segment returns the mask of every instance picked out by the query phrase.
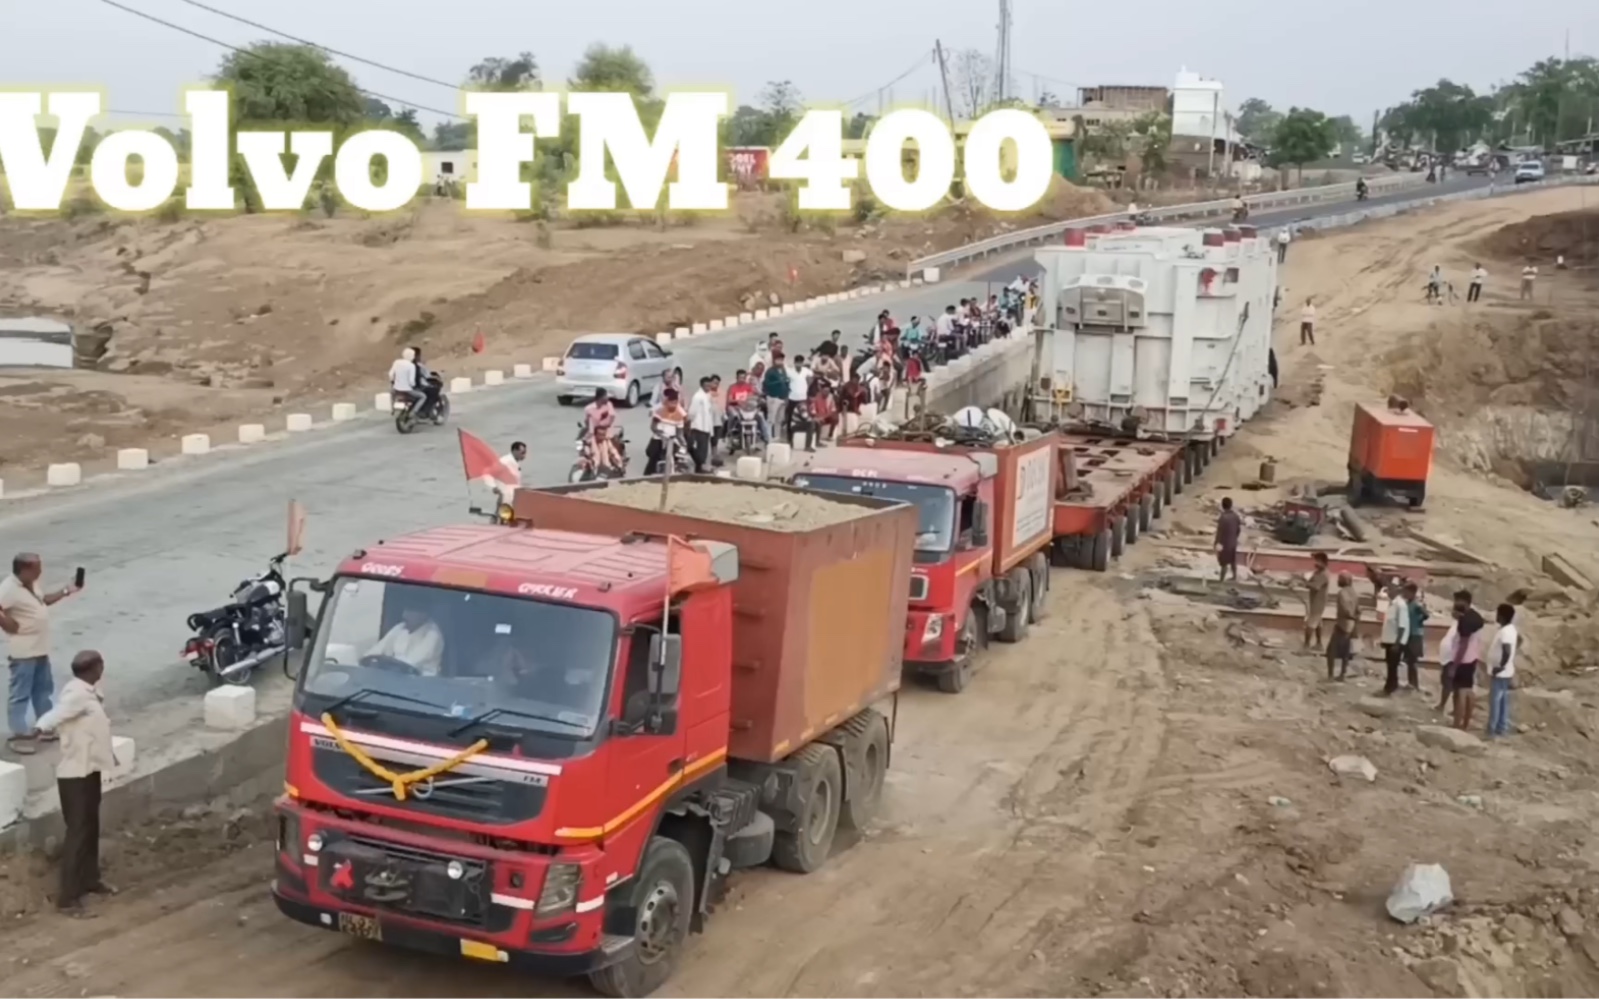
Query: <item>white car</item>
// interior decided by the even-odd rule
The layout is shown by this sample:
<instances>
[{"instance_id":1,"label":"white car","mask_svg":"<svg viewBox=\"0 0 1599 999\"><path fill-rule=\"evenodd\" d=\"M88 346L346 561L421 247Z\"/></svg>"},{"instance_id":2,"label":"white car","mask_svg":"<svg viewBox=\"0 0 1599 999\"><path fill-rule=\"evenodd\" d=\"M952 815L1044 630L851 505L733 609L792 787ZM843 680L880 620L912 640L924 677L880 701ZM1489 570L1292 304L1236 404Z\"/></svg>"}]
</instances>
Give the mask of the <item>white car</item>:
<instances>
[{"instance_id":1,"label":"white car","mask_svg":"<svg viewBox=\"0 0 1599 999\"><path fill-rule=\"evenodd\" d=\"M1518 164L1515 171L1514 179L1516 184L1541 181L1545 179L1545 167L1540 161L1530 160Z\"/></svg>"},{"instance_id":2,"label":"white car","mask_svg":"<svg viewBox=\"0 0 1599 999\"><path fill-rule=\"evenodd\" d=\"M632 334L591 334L580 337L569 346L557 369L558 401L563 405L578 401L587 402L593 398L595 389L604 388L618 405L631 407L648 398L660 380L674 365L672 354L648 337Z\"/></svg>"}]
</instances>

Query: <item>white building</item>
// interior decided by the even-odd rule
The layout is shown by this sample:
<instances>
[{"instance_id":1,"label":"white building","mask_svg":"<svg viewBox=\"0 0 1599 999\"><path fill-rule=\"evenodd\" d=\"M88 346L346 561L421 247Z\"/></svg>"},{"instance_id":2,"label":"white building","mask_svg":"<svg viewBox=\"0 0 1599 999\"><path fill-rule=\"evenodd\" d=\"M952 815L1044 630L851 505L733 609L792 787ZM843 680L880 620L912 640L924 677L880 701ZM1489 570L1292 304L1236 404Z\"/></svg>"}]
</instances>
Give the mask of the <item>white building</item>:
<instances>
[{"instance_id":1,"label":"white building","mask_svg":"<svg viewBox=\"0 0 1599 999\"><path fill-rule=\"evenodd\" d=\"M1177 136L1211 138L1236 143L1239 139L1227 107L1222 81L1202 77L1184 67L1177 73L1172 92L1172 135Z\"/></svg>"},{"instance_id":2,"label":"white building","mask_svg":"<svg viewBox=\"0 0 1599 999\"><path fill-rule=\"evenodd\" d=\"M453 151L422 151L424 183L432 184L441 181L454 181L461 183L476 179L477 155L475 150L455 150Z\"/></svg>"}]
</instances>

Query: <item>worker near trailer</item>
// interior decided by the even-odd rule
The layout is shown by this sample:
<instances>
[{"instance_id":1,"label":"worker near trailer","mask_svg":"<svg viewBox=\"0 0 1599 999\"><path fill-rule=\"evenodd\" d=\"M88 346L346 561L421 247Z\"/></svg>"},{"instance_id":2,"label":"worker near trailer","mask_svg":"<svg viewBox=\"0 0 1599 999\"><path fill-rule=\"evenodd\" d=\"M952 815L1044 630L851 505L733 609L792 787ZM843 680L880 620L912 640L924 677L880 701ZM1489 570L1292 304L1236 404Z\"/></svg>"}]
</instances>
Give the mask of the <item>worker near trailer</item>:
<instances>
[{"instance_id":1,"label":"worker near trailer","mask_svg":"<svg viewBox=\"0 0 1599 999\"><path fill-rule=\"evenodd\" d=\"M1500 603L1496 611L1496 620L1499 628L1493 641L1489 662L1491 670L1488 726L1486 734L1490 739L1509 734L1509 721L1510 693L1514 685L1516 651L1519 647L1519 631L1514 623L1515 609L1510 603Z\"/></svg>"},{"instance_id":2,"label":"worker near trailer","mask_svg":"<svg viewBox=\"0 0 1599 999\"><path fill-rule=\"evenodd\" d=\"M1442 712L1453 697L1453 726L1463 730L1469 726L1474 707L1474 694L1476 671L1482 656L1482 644L1485 621L1472 605L1472 594L1465 589L1455 593L1455 625L1446 636L1440 650L1440 660L1446 664L1443 674L1446 680L1437 710Z\"/></svg>"},{"instance_id":3,"label":"worker near trailer","mask_svg":"<svg viewBox=\"0 0 1599 999\"><path fill-rule=\"evenodd\" d=\"M1314 331L1316 320L1316 310L1312 298L1307 297L1301 311L1300 344L1315 346L1315 335Z\"/></svg>"},{"instance_id":4,"label":"worker near trailer","mask_svg":"<svg viewBox=\"0 0 1599 999\"><path fill-rule=\"evenodd\" d=\"M1408 603L1397 579L1392 579L1385 588L1387 600L1383 614L1381 641L1384 651L1386 674L1382 696L1391 696L1399 687L1399 668L1409 637L1411 620Z\"/></svg>"},{"instance_id":5,"label":"worker near trailer","mask_svg":"<svg viewBox=\"0 0 1599 999\"><path fill-rule=\"evenodd\" d=\"M697 474L704 474L709 467L712 442L717 421L711 396L712 378L704 375L699 381L699 387L692 397L688 409L687 441L690 455Z\"/></svg>"},{"instance_id":6,"label":"worker near trailer","mask_svg":"<svg viewBox=\"0 0 1599 999\"><path fill-rule=\"evenodd\" d=\"M1238 546L1243 527L1242 519L1235 509L1231 497L1224 497L1221 501L1221 511L1217 519L1215 538L1215 546L1220 572L1219 579L1225 580L1230 569L1234 580L1237 581L1237 562Z\"/></svg>"},{"instance_id":7,"label":"worker near trailer","mask_svg":"<svg viewBox=\"0 0 1599 999\"><path fill-rule=\"evenodd\" d=\"M1413 692L1419 691L1419 663L1425 654L1425 624L1429 614L1416 583L1407 580L1402 590L1407 603L1410 627L1402 658L1406 668L1406 690Z\"/></svg>"},{"instance_id":8,"label":"worker near trailer","mask_svg":"<svg viewBox=\"0 0 1599 999\"><path fill-rule=\"evenodd\" d=\"M1360 616L1359 597L1351 575L1342 571L1337 578L1337 592L1335 600L1335 622L1326 649L1328 680L1346 681L1353 652L1353 643ZM1334 666L1335 660L1340 664L1335 677Z\"/></svg>"},{"instance_id":9,"label":"worker near trailer","mask_svg":"<svg viewBox=\"0 0 1599 999\"><path fill-rule=\"evenodd\" d=\"M1306 608L1304 626L1304 647L1308 649L1314 647L1321 648L1323 642L1322 629L1330 582L1327 553L1318 551L1313 554L1313 568L1307 579Z\"/></svg>"},{"instance_id":10,"label":"worker near trailer","mask_svg":"<svg viewBox=\"0 0 1599 999\"><path fill-rule=\"evenodd\" d=\"M1277 256L1279 264L1285 262L1289 244L1293 238L1289 226L1283 226L1278 230L1277 239Z\"/></svg>"}]
</instances>

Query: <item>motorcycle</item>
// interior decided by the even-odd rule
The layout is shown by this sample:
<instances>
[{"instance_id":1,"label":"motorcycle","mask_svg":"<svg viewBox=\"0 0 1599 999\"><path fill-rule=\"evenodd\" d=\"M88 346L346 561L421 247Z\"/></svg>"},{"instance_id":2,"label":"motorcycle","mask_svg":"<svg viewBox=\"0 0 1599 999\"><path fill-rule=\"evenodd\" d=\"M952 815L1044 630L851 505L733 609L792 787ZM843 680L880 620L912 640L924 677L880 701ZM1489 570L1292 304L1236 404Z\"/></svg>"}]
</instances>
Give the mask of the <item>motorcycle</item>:
<instances>
[{"instance_id":1,"label":"motorcycle","mask_svg":"<svg viewBox=\"0 0 1599 999\"><path fill-rule=\"evenodd\" d=\"M1247 203L1234 207L1232 214L1232 218L1233 222L1238 223L1244 222L1249 216L1249 208Z\"/></svg>"},{"instance_id":2,"label":"motorcycle","mask_svg":"<svg viewBox=\"0 0 1599 999\"><path fill-rule=\"evenodd\" d=\"M597 478L619 479L625 476L627 463L626 442L621 426L612 426L610 433L610 441L617 454L617 464L602 463L596 452L585 422L579 422L575 446L578 456L569 472L568 481L574 483L591 481Z\"/></svg>"},{"instance_id":3,"label":"motorcycle","mask_svg":"<svg viewBox=\"0 0 1599 999\"><path fill-rule=\"evenodd\" d=\"M665 449L666 460L671 461L671 475L676 476L692 475L695 470L694 462L688 450L686 442L678 427L670 424L660 424L654 430L655 441L661 444ZM661 474L661 469L646 469L646 474Z\"/></svg>"},{"instance_id":4,"label":"motorcycle","mask_svg":"<svg viewBox=\"0 0 1599 999\"><path fill-rule=\"evenodd\" d=\"M212 610L191 614L186 621L192 633L181 654L185 660L225 684L247 685L254 670L264 662L287 651L284 596L287 587L282 571L287 552L273 556L266 571L243 581L236 587L226 604Z\"/></svg>"},{"instance_id":5,"label":"motorcycle","mask_svg":"<svg viewBox=\"0 0 1599 999\"><path fill-rule=\"evenodd\" d=\"M1357 189L1356 194L1357 202L1363 202L1367 200L1369 195L1368 189L1362 187Z\"/></svg>"},{"instance_id":6,"label":"motorcycle","mask_svg":"<svg viewBox=\"0 0 1599 999\"><path fill-rule=\"evenodd\" d=\"M449 398L442 392L443 378L436 372L429 372L426 383L436 390L437 402L433 405L427 404L425 395L420 399L394 398L392 405L396 428L401 434L408 434L414 431L420 422L430 421L436 426L443 426L449 416L450 408Z\"/></svg>"},{"instance_id":7,"label":"motorcycle","mask_svg":"<svg viewBox=\"0 0 1599 999\"><path fill-rule=\"evenodd\" d=\"M760 425L761 415L758 408L741 406L727 416L725 436L729 456L736 458L741 455L758 455L762 453L763 441Z\"/></svg>"}]
</instances>

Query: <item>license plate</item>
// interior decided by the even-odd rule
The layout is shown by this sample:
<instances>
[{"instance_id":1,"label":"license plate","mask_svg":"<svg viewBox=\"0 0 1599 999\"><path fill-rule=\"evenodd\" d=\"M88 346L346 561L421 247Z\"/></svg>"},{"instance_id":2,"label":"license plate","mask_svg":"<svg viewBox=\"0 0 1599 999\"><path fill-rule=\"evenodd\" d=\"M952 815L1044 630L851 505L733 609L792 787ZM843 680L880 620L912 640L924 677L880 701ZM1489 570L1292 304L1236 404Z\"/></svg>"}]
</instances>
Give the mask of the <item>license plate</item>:
<instances>
[{"instance_id":1,"label":"license plate","mask_svg":"<svg viewBox=\"0 0 1599 999\"><path fill-rule=\"evenodd\" d=\"M382 941L381 926L375 917L346 913L338 913L338 927L341 932L362 939L373 941Z\"/></svg>"}]
</instances>

